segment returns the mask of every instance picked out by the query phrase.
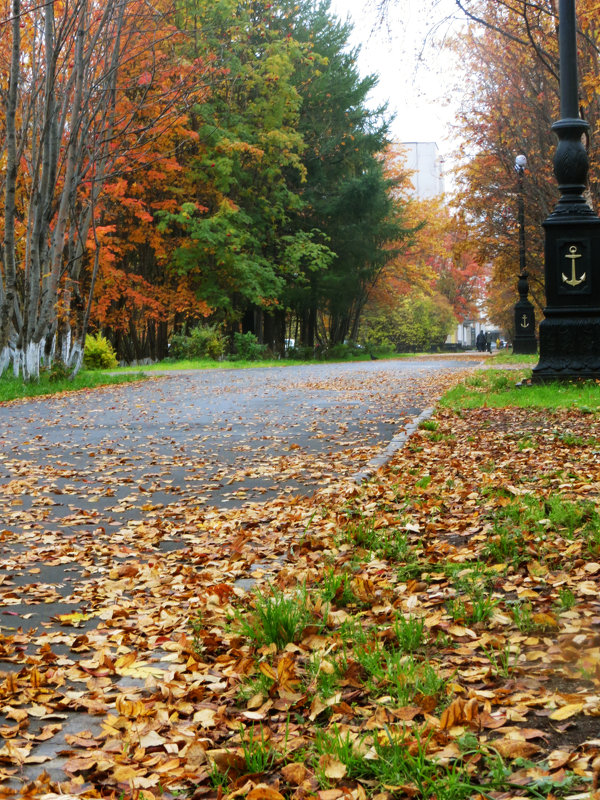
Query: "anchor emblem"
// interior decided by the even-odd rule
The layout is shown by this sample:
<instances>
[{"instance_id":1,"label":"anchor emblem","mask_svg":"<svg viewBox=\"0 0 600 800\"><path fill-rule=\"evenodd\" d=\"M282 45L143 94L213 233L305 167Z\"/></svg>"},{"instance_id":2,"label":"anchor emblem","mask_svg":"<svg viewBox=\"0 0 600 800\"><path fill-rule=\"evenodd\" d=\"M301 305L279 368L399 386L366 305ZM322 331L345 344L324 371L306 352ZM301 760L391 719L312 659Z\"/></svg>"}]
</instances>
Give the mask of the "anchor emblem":
<instances>
[{"instance_id":1,"label":"anchor emblem","mask_svg":"<svg viewBox=\"0 0 600 800\"><path fill-rule=\"evenodd\" d=\"M522 328L526 328L530 326L529 325L528 319L526 314L523 314L522 319L521 326Z\"/></svg>"},{"instance_id":2,"label":"anchor emblem","mask_svg":"<svg viewBox=\"0 0 600 800\"><path fill-rule=\"evenodd\" d=\"M586 273L584 272L580 278L577 278L576 273L576 259L580 258L581 254L577 252L577 247L573 244L569 249L569 254L565 254L565 258L570 259L571 263L571 277L569 278L562 272L562 281L570 286L574 287L580 284L586 280Z\"/></svg>"}]
</instances>

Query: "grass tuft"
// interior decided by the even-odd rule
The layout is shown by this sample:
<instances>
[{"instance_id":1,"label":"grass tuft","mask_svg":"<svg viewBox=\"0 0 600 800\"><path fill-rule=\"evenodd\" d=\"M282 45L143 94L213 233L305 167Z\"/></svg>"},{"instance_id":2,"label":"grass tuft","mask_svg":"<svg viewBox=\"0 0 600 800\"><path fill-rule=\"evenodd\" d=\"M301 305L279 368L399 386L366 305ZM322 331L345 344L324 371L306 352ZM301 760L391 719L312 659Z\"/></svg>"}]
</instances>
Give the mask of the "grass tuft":
<instances>
[{"instance_id":1,"label":"grass tuft","mask_svg":"<svg viewBox=\"0 0 600 800\"><path fill-rule=\"evenodd\" d=\"M253 640L259 646L273 644L282 649L287 644L297 641L305 628L310 622L316 622L316 618L309 607L309 600L306 586L290 594L286 594L280 590L271 586L271 593L266 595L255 594L252 611L248 614L236 616L241 634Z\"/></svg>"}]
</instances>

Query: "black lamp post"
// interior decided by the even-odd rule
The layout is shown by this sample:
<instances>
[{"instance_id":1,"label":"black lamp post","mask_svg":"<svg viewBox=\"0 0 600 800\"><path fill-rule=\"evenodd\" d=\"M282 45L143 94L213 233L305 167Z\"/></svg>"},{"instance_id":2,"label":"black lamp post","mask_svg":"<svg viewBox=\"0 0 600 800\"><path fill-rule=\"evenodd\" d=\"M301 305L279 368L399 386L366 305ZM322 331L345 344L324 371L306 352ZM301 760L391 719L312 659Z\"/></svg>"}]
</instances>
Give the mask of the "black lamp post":
<instances>
[{"instance_id":1,"label":"black lamp post","mask_svg":"<svg viewBox=\"0 0 600 800\"><path fill-rule=\"evenodd\" d=\"M561 119L552 126L559 139L554 159L554 172L562 194L553 212L545 221L545 274L546 306L539 331L540 359L533 371L533 382L540 382L562 379L600 378L600 220L587 203L583 195L587 184L589 162L585 144L589 126L579 115L578 98L575 0L559 0L560 104Z\"/></svg>"},{"instance_id":2,"label":"black lamp post","mask_svg":"<svg viewBox=\"0 0 600 800\"><path fill-rule=\"evenodd\" d=\"M524 200L523 179L527 161L525 155L518 155L515 161L515 167L518 177L518 215L519 237L519 262L520 272L518 285L519 299L515 306L514 311L515 332L513 344L513 354L533 354L537 352L537 343L535 335L535 315L533 306L528 297L528 275L526 269L525 231Z\"/></svg>"}]
</instances>

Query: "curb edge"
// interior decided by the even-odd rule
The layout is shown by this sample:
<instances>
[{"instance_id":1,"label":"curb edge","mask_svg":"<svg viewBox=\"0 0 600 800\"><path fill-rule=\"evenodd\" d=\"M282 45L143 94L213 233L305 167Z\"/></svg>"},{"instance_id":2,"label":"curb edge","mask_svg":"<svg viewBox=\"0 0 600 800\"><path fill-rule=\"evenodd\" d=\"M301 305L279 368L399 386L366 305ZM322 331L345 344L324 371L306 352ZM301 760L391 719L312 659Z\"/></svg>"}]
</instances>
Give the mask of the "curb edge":
<instances>
[{"instance_id":1,"label":"curb edge","mask_svg":"<svg viewBox=\"0 0 600 800\"><path fill-rule=\"evenodd\" d=\"M428 407L418 416L409 423L400 433L393 437L387 446L377 455L372 458L363 469L351 476L350 480L357 484L360 484L373 477L377 470L387 464L391 459L405 444L408 439L418 428L421 422L431 417L435 411L435 407Z\"/></svg>"}]
</instances>

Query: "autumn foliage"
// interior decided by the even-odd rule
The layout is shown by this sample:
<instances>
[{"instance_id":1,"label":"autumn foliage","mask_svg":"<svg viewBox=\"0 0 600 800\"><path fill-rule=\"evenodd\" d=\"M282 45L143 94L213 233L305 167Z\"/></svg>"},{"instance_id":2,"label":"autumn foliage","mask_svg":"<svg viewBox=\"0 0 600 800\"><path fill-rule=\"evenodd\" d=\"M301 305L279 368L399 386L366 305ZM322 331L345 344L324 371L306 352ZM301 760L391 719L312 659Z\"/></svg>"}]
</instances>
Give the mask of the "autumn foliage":
<instances>
[{"instance_id":1,"label":"autumn foliage","mask_svg":"<svg viewBox=\"0 0 600 800\"><path fill-rule=\"evenodd\" d=\"M470 246L480 262L491 265L492 273L489 294L490 315L510 330L519 268L517 218L518 184L514 166L516 156L522 152L529 159L524 181L527 268L530 274L531 297L540 310L544 304L542 223L552 210L558 197L556 182L552 174L552 159L556 142L550 126L559 119L558 96L558 65L557 2L519 3L490 1L463 2L459 5L470 14L469 25L453 43L469 78L461 83L466 90L458 123L465 144L461 154L459 203L464 212ZM589 121L593 132L600 117L599 73L600 34L597 23L598 5L594 0L580 0L576 3L578 18L578 55L581 80L580 102L582 115ZM589 201L596 208L599 198L599 160L596 147L591 146Z\"/></svg>"},{"instance_id":2,"label":"autumn foliage","mask_svg":"<svg viewBox=\"0 0 600 800\"><path fill-rule=\"evenodd\" d=\"M450 208L445 196L423 199L415 198L401 145L390 145L384 155L387 173L394 181L393 195L404 204L404 220L410 234L404 242L389 243L390 258L377 282L370 291L363 322L363 333L366 338L375 341L386 339L397 349L427 349L441 346L457 320L479 316L477 304L483 294L485 270L474 256L462 215ZM420 335L415 330L419 316L422 320L430 319Z\"/></svg>"},{"instance_id":3,"label":"autumn foliage","mask_svg":"<svg viewBox=\"0 0 600 800\"><path fill-rule=\"evenodd\" d=\"M370 109L366 100L377 78L360 76L347 46L351 26L336 19L325 5L257 0L146 4L139 2L98 4L89 0L31 8L21 0L4 6L9 34L2 43L5 160L4 215L0 312L0 366L34 378L41 366L59 358L75 372L81 364L86 330L105 333L123 359L166 356L169 338L204 321L220 326L232 341L235 332L250 331L273 350L282 350L286 336L310 347L331 345L355 336L366 298L406 233L401 202L394 198L379 157L388 137L385 109Z\"/></svg>"}]
</instances>

